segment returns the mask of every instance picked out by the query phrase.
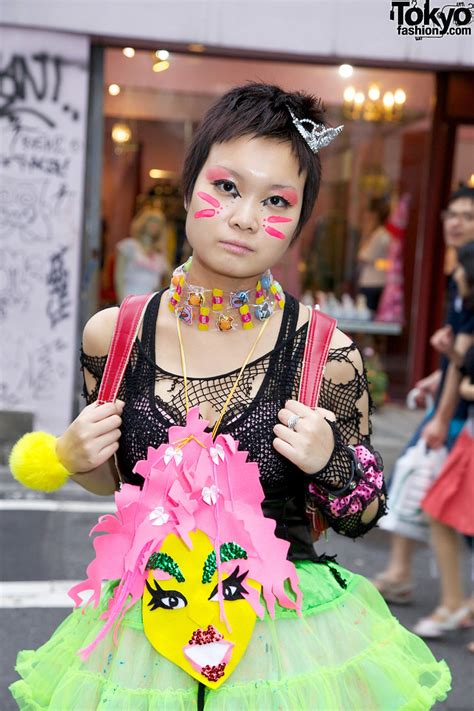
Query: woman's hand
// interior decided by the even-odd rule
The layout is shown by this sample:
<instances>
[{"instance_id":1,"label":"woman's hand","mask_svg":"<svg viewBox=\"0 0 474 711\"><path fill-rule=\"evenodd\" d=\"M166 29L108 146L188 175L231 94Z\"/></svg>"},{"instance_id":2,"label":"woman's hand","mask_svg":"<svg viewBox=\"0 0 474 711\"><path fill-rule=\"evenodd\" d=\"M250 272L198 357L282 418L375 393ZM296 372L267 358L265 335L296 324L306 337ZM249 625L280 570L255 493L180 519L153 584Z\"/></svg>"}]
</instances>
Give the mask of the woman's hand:
<instances>
[{"instance_id":1,"label":"woman's hand","mask_svg":"<svg viewBox=\"0 0 474 711\"><path fill-rule=\"evenodd\" d=\"M454 334L450 325L446 325L436 331L430 339L430 343L435 350L440 353L449 356L453 350L454 342Z\"/></svg>"},{"instance_id":2,"label":"woman's hand","mask_svg":"<svg viewBox=\"0 0 474 711\"><path fill-rule=\"evenodd\" d=\"M448 435L449 427L449 421L445 421L438 417L435 416L431 419L430 419L421 432L420 436L425 442L428 447L435 450L444 446Z\"/></svg>"},{"instance_id":3,"label":"woman's hand","mask_svg":"<svg viewBox=\"0 0 474 711\"><path fill-rule=\"evenodd\" d=\"M322 408L313 409L295 400L290 400L285 403L285 407L279 411L278 418L282 424L277 424L273 431L276 436L273 442L274 449L307 474L313 474L318 472L326 466L334 449L334 438L331 427L326 420L335 421L336 417L333 412ZM299 417L294 429L288 428L288 420L293 416Z\"/></svg>"},{"instance_id":4,"label":"woman's hand","mask_svg":"<svg viewBox=\"0 0 474 711\"><path fill-rule=\"evenodd\" d=\"M63 466L72 474L84 473L96 469L110 459L117 450L120 436L121 416L124 405L124 401L118 400L113 403L98 404L95 402L85 407L56 443L56 452Z\"/></svg>"}]
</instances>

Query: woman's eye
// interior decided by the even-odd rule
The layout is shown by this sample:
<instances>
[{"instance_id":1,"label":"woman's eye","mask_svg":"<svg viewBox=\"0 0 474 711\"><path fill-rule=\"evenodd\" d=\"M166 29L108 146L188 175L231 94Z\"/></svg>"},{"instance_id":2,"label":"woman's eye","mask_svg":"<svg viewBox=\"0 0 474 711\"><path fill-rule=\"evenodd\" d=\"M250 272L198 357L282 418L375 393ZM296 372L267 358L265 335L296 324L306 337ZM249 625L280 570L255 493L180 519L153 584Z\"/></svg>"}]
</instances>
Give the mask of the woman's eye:
<instances>
[{"instance_id":1,"label":"woman's eye","mask_svg":"<svg viewBox=\"0 0 474 711\"><path fill-rule=\"evenodd\" d=\"M269 205L273 207L285 207L289 206L290 203L284 198L280 196L275 195L263 201L264 206L265 205Z\"/></svg>"},{"instance_id":2,"label":"woman's eye","mask_svg":"<svg viewBox=\"0 0 474 711\"><path fill-rule=\"evenodd\" d=\"M229 180L216 180L213 184L222 191L235 197L240 196L238 191L235 185L235 183Z\"/></svg>"}]
</instances>

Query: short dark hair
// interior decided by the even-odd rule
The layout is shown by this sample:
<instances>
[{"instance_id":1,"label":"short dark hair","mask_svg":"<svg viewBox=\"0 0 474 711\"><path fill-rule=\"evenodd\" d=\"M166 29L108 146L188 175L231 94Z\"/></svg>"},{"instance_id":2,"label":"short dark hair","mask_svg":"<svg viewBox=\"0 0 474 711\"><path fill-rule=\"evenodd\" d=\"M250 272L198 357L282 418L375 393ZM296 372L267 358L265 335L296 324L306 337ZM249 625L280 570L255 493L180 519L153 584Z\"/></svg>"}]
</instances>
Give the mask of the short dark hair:
<instances>
[{"instance_id":1,"label":"short dark hair","mask_svg":"<svg viewBox=\"0 0 474 711\"><path fill-rule=\"evenodd\" d=\"M465 307L470 310L474 310L474 241L469 241L457 250L457 256L459 264L463 267L466 275L466 280L469 292L466 298L465 296L464 303Z\"/></svg>"},{"instance_id":2,"label":"short dark hair","mask_svg":"<svg viewBox=\"0 0 474 711\"><path fill-rule=\"evenodd\" d=\"M390 213L390 203L389 198L384 196L370 199L368 206L368 211L376 215L380 225L384 224L388 218Z\"/></svg>"},{"instance_id":3,"label":"short dark hair","mask_svg":"<svg viewBox=\"0 0 474 711\"><path fill-rule=\"evenodd\" d=\"M453 202L459 199L467 198L474 202L474 187L463 185L458 188L449 196L447 204L449 206Z\"/></svg>"},{"instance_id":4,"label":"short dark hair","mask_svg":"<svg viewBox=\"0 0 474 711\"><path fill-rule=\"evenodd\" d=\"M299 163L300 172L307 172L303 196L301 213L293 238L295 239L310 216L319 191L321 175L321 164L319 155L312 152L293 124L288 108L299 118L306 118L320 124L325 124L325 112L320 99L303 92L287 92L276 86L263 83L250 83L234 88L226 93L211 106L194 136L186 157L183 172L183 189L186 202L190 201L196 180L208 156L213 144L226 142L246 135L258 137L270 138L289 143Z\"/></svg>"}]
</instances>

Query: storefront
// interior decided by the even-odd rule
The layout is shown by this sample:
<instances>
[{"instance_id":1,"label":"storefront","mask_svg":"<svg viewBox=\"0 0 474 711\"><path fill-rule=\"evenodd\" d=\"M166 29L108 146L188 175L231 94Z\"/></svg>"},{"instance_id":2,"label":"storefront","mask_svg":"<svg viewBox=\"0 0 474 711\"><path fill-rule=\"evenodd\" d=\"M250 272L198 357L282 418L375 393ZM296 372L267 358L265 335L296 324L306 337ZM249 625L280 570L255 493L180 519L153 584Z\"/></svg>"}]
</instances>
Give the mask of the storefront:
<instances>
[{"instance_id":1,"label":"storefront","mask_svg":"<svg viewBox=\"0 0 474 711\"><path fill-rule=\"evenodd\" d=\"M190 46L188 52L175 52L163 46L137 49L131 46L104 48L103 100L102 259L100 307L117 301L112 282L117 243L130 236L130 227L136 214L156 210L166 216L167 229L161 249L173 267L188 254L184 231L185 217L179 179L186 148L201 117L215 97L232 86L254 79L309 91L323 99L330 125L345 125L342 135L323 154L323 183L316 208L301 237L277 271L286 288L310 303L319 302L322 309L336 316L342 329L352 334L366 352L379 391L384 384L377 371L387 372L392 397L404 393L414 378L415 352L426 348L417 339L415 287L424 263L417 261L425 215L431 211L429 165L437 87L435 72L260 60L206 54L203 46ZM474 170L468 158L473 139L473 128L464 125L458 130L450 188L469 180ZM442 270L435 281L442 287Z\"/></svg>"},{"instance_id":2,"label":"storefront","mask_svg":"<svg viewBox=\"0 0 474 711\"><path fill-rule=\"evenodd\" d=\"M244 3L231 23L220 2L166 2L157 27L148 21L147 4L121 5L121 13L109 14L107 3L97 0L93 11L79 3L63 16L26 0L8 7L7 49L2 60L2 117L8 130L2 153L4 225L0 271L0 315L7 339L15 344L1 361L0 412L28 411L47 429L60 432L79 405L80 376L76 365L81 326L96 309L118 301L113 282L118 243L131 237L136 216L157 212L166 220L160 250L171 268L187 255L180 176L185 151L203 114L217 96L234 85L254 79L305 90L323 98L330 125L345 125L343 133L322 154L323 182L316 208L299 240L276 271L287 290L337 316L340 327L352 335L367 354L372 375L383 391L382 369L388 376L390 397L402 398L413 382L435 366L436 360L428 338L441 321L444 302L444 250L440 214L451 188L473 179L474 81L466 51L469 37L421 44L395 37L386 10L378 2L369 46L363 46L367 30L352 2L334 0L340 12L322 21L321 8L314 11L311 33L287 34L293 3L283 3L270 22L266 2ZM32 198L35 204L26 211L15 206ZM179 6L186 6L186 18L180 16ZM30 215L27 230L21 216ZM18 6L29 8L23 17Z\"/></svg>"}]
</instances>

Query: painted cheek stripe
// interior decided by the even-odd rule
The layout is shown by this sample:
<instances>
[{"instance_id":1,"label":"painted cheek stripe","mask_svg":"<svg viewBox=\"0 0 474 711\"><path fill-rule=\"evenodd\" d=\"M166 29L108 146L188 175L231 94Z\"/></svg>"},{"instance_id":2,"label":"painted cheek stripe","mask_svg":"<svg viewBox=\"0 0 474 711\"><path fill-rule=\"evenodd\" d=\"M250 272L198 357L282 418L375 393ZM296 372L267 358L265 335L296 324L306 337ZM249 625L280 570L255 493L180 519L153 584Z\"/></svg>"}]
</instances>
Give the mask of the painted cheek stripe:
<instances>
[{"instance_id":1,"label":"painted cheek stripe","mask_svg":"<svg viewBox=\"0 0 474 711\"><path fill-rule=\"evenodd\" d=\"M213 217L216 213L217 212L213 209L202 209L204 210L197 211L194 215L194 217L198 219L201 218L206 218Z\"/></svg>"},{"instance_id":2,"label":"painted cheek stripe","mask_svg":"<svg viewBox=\"0 0 474 711\"><path fill-rule=\"evenodd\" d=\"M271 227L265 227L264 230L269 235L278 239L285 239L285 234L280 231L275 229Z\"/></svg>"},{"instance_id":3,"label":"painted cheek stripe","mask_svg":"<svg viewBox=\"0 0 474 711\"><path fill-rule=\"evenodd\" d=\"M267 222L272 223L284 223L293 222L292 218L285 217L281 216L271 216L267 218Z\"/></svg>"},{"instance_id":4,"label":"painted cheek stripe","mask_svg":"<svg viewBox=\"0 0 474 711\"><path fill-rule=\"evenodd\" d=\"M221 206L220 205L219 201L212 196L207 193L203 192L198 192L197 195L206 202L213 206L214 208L218 208Z\"/></svg>"}]
</instances>

